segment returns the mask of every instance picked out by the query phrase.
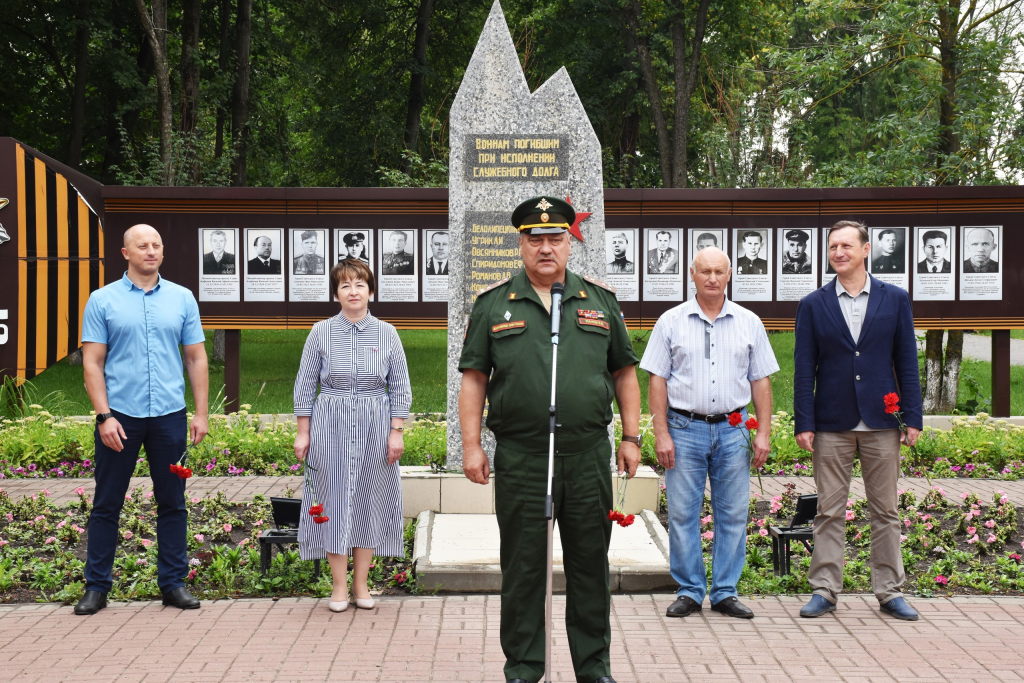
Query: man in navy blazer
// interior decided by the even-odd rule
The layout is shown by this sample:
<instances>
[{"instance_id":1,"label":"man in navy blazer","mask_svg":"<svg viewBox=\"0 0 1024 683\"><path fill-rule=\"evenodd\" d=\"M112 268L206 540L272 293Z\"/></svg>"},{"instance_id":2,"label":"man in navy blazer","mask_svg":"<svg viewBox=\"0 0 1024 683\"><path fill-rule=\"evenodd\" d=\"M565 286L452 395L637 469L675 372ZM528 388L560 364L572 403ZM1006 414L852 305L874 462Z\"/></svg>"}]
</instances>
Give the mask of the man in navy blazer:
<instances>
[{"instance_id":1,"label":"man in navy blazer","mask_svg":"<svg viewBox=\"0 0 1024 683\"><path fill-rule=\"evenodd\" d=\"M811 451L819 505L814 525L814 549L808 580L815 594L801 612L802 617L815 617L834 610L843 585L847 501L855 452L859 455L870 513L872 586L882 611L901 619L916 620L919 614L905 602L900 589L905 579L900 546L900 518L897 510L901 436L897 419L885 411L884 395L893 392L900 396L900 408L907 427L906 442L913 446L922 427L922 399L913 316L908 292L870 277L864 268L871 247L866 226L853 221L840 221L829 231L829 262L838 275L833 281L803 298L798 307L796 318L794 401L796 439L801 448Z\"/></svg>"}]
</instances>

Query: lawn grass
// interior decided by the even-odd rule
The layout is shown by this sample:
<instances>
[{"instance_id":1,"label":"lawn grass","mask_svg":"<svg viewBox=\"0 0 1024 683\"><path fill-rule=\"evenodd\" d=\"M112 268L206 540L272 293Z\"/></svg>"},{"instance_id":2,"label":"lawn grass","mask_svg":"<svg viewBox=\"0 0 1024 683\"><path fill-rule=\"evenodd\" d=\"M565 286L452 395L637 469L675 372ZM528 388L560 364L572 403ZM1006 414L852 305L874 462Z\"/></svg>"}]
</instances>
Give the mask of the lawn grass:
<instances>
[{"instance_id":1,"label":"lawn grass","mask_svg":"<svg viewBox=\"0 0 1024 683\"><path fill-rule=\"evenodd\" d=\"M256 413L289 413L293 411L292 391L303 347L308 330L243 330L242 335L242 359L241 402L251 404ZM399 332L407 356L413 387L413 412L446 412L446 382L447 334L445 330L407 330ZM52 413L87 415L92 408L84 389L81 366L69 366L64 360L33 379L35 400L61 391L59 402L53 395L47 402ZM771 377L775 409L792 412L794 335L790 332L776 332L768 335L781 369ZM974 396L974 386L986 400L991 397L991 363L964 359L961 380L961 403ZM1011 408L1014 415L1024 414L1024 366L1012 366L1012 385ZM211 394L215 396L223 385L223 363L210 363ZM638 356L642 357L650 332L635 330L630 333ZM647 394L648 382L647 373L637 369L642 396L642 410L649 413ZM207 353L212 356L212 332L207 332ZM190 388L185 390L189 409L193 408Z\"/></svg>"}]
</instances>

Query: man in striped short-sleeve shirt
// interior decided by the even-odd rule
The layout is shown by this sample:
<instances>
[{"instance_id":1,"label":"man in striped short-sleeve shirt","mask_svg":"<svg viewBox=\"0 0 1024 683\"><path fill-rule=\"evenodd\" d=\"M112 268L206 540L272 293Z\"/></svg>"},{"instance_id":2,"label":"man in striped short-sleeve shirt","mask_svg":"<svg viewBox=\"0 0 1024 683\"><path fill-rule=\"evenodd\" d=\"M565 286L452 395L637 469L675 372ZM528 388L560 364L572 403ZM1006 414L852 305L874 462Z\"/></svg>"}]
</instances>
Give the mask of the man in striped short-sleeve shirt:
<instances>
[{"instance_id":1,"label":"man in striped short-sleeve shirt","mask_svg":"<svg viewBox=\"0 0 1024 683\"><path fill-rule=\"evenodd\" d=\"M650 374L649 406L654 418L655 445L658 461L665 467L670 529L670 568L673 579L679 584L676 601L667 609L669 617L683 617L700 610L708 587L701 545L702 538L713 539L711 609L732 617L753 618L753 612L738 601L736 587L744 566L751 458L747 446L745 424L730 425L729 414L735 412L748 419L746 405L753 399L756 415L763 421L753 440L755 469L763 466L768 454L772 399L769 375L780 370L762 323L756 315L727 299L725 293L732 267L726 254L714 246L699 251L689 271L696 286L696 299L679 305L660 316L639 366ZM702 518L703 491L710 475L713 533Z\"/></svg>"}]
</instances>

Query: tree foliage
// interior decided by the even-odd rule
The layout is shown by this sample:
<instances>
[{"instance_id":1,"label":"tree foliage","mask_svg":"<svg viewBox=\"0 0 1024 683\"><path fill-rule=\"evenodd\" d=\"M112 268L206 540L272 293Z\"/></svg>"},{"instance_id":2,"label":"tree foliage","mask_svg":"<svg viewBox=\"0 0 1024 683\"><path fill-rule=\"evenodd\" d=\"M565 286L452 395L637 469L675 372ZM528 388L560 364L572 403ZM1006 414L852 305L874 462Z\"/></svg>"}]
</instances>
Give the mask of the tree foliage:
<instances>
[{"instance_id":1,"label":"tree foliage","mask_svg":"<svg viewBox=\"0 0 1024 683\"><path fill-rule=\"evenodd\" d=\"M745 187L976 184L1019 182L1022 168L1021 0L507 0L503 6L530 88L535 88L565 64L603 145L606 185L614 187ZM0 47L0 62L9 78L7 96L0 101L0 134L11 135L107 183L244 184L259 186L443 185L448 154L448 111L491 5L482 0L0 0L0 23L7 39ZM152 13L166 6L166 54L156 59L139 7ZM170 107L159 106L160 64L165 64ZM244 61L244 26L249 25L247 71Z\"/></svg>"}]
</instances>

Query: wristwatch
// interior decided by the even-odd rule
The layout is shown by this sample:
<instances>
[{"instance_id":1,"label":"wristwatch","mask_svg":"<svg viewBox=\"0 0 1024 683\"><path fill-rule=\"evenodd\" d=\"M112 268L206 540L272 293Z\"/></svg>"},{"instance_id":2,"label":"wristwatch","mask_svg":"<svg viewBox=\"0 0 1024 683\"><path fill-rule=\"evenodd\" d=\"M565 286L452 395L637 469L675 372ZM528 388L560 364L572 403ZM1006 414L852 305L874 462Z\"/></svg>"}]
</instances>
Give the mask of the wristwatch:
<instances>
[{"instance_id":1,"label":"wristwatch","mask_svg":"<svg viewBox=\"0 0 1024 683\"><path fill-rule=\"evenodd\" d=\"M642 435L633 436L629 436L623 435L621 438L621 442L630 442L636 444L638 447L642 447L643 439Z\"/></svg>"},{"instance_id":2,"label":"wristwatch","mask_svg":"<svg viewBox=\"0 0 1024 683\"><path fill-rule=\"evenodd\" d=\"M101 424L114 415L109 412L106 413L101 413L96 415L96 420L97 424Z\"/></svg>"}]
</instances>

